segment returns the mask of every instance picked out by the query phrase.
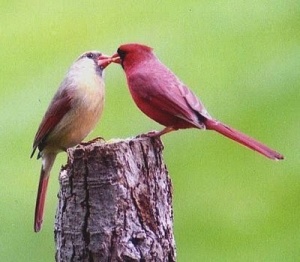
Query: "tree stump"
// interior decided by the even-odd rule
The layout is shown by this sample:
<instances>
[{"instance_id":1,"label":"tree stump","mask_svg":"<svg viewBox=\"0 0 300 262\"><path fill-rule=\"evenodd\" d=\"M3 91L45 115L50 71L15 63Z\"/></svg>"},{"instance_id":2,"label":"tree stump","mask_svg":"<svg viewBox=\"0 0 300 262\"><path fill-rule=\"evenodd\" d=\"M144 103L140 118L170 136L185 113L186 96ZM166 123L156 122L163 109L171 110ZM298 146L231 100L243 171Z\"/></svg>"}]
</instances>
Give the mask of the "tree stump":
<instances>
[{"instance_id":1,"label":"tree stump","mask_svg":"<svg viewBox=\"0 0 300 262\"><path fill-rule=\"evenodd\" d=\"M172 187L168 172L162 157L163 146L160 139L144 137L105 143L99 140L92 143L83 143L72 149L68 149L68 164L62 168L59 179L60 183L59 200L55 221L56 261L147 261L176 261L175 242L173 232Z\"/></svg>"}]
</instances>

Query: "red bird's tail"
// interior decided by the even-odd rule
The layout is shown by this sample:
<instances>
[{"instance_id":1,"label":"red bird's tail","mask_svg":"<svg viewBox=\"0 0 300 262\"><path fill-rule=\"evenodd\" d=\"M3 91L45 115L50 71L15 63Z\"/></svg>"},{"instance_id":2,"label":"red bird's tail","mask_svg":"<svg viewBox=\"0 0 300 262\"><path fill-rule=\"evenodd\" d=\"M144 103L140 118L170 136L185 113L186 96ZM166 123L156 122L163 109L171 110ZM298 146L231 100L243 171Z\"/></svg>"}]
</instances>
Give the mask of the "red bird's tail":
<instances>
[{"instance_id":1,"label":"red bird's tail","mask_svg":"<svg viewBox=\"0 0 300 262\"><path fill-rule=\"evenodd\" d=\"M45 172L42 165L39 183L37 195L35 211L34 224L34 231L36 232L40 231L43 220L43 216L44 210L45 201L47 189L49 178L49 174L45 174Z\"/></svg>"},{"instance_id":2,"label":"red bird's tail","mask_svg":"<svg viewBox=\"0 0 300 262\"><path fill-rule=\"evenodd\" d=\"M206 119L205 124L207 129L209 130L213 130L239 143L253 150L258 152L263 155L271 159L276 160L280 160L284 159L284 156L277 152L269 148L263 144L244 134L222 123L212 119Z\"/></svg>"}]
</instances>

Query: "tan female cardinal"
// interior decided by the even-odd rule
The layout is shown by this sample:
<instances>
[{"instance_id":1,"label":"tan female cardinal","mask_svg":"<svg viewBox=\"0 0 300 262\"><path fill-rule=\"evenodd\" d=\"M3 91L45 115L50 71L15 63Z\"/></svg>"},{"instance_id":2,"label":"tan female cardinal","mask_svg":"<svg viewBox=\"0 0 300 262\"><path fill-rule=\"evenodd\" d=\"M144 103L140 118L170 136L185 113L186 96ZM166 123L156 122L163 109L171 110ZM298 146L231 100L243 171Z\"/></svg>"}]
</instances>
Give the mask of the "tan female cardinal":
<instances>
[{"instance_id":1,"label":"tan female cardinal","mask_svg":"<svg viewBox=\"0 0 300 262\"><path fill-rule=\"evenodd\" d=\"M105 87L103 77L103 68L100 67L100 61L101 53L96 50L91 52L87 52L82 55L73 63L52 100L39 127L34 139L32 157L37 149L39 149L38 158L42 157L42 165L36 203L34 225L34 232L40 231L43 218L44 207L49 175L57 154L80 143L91 131L95 126L101 115L104 104Z\"/></svg>"},{"instance_id":2,"label":"tan female cardinal","mask_svg":"<svg viewBox=\"0 0 300 262\"><path fill-rule=\"evenodd\" d=\"M213 130L249 148L254 150L271 159L278 160L283 159L282 155L259 142L240 132L212 118L198 98L193 93L174 73L158 60L150 47L143 45L134 43L122 45L118 48L117 53L111 57L101 56L101 64L104 69L110 62L120 63L125 72L130 92L134 101L141 111L157 122L165 126L163 130L154 134L148 134L158 136L177 129L193 128Z\"/></svg>"}]
</instances>

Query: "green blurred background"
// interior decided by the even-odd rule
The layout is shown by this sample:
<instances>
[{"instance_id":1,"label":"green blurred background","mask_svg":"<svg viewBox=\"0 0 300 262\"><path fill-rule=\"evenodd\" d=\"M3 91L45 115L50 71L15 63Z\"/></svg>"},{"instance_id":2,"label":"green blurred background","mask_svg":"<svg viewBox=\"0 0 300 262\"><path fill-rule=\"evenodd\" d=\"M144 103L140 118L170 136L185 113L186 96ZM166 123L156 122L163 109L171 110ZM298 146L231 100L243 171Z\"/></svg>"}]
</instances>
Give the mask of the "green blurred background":
<instances>
[{"instance_id":1,"label":"green blurred background","mask_svg":"<svg viewBox=\"0 0 300 262\"><path fill-rule=\"evenodd\" d=\"M174 186L174 226L178 261L300 261L300 144L299 140L300 92L300 4L299 0L275 1L258 0L238 1L115 1L111 0L93 1L1 1L0 7L1 65L0 92L0 137L1 141L0 188L0 261L54 261L53 224L57 201L58 183L57 179L60 166L66 162L66 154L60 154L53 169L49 189L43 230L38 234L33 233L33 213L41 161L29 159L33 138L48 104L69 66L83 51L97 48L107 54L113 54L121 43L140 42L153 46L158 57L176 73L202 100L211 114L217 118L264 142L285 155L287 159L281 162L271 161L212 132L189 130L175 132L162 137L165 146L164 155ZM107 95L105 111L101 122L89 137L124 138L161 127L143 115L133 103L127 89L124 75L120 67L115 65L106 70Z\"/></svg>"}]
</instances>

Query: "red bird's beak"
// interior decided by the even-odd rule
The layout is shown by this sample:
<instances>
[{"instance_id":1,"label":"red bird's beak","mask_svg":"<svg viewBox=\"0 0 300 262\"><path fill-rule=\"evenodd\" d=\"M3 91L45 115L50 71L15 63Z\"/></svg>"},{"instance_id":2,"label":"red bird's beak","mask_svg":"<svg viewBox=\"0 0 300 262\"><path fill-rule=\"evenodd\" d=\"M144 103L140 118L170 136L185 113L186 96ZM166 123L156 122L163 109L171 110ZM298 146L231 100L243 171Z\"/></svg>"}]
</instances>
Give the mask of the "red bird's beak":
<instances>
[{"instance_id":1,"label":"red bird's beak","mask_svg":"<svg viewBox=\"0 0 300 262\"><path fill-rule=\"evenodd\" d=\"M121 64L121 59L118 53L117 53L112 56L111 57L113 63L116 63Z\"/></svg>"},{"instance_id":2,"label":"red bird's beak","mask_svg":"<svg viewBox=\"0 0 300 262\"><path fill-rule=\"evenodd\" d=\"M105 55L101 55L98 59L98 65L101 69L105 69L108 65L112 63L116 63L120 64L121 62L121 60L118 54L117 53L115 54L114 55L110 57Z\"/></svg>"}]
</instances>

